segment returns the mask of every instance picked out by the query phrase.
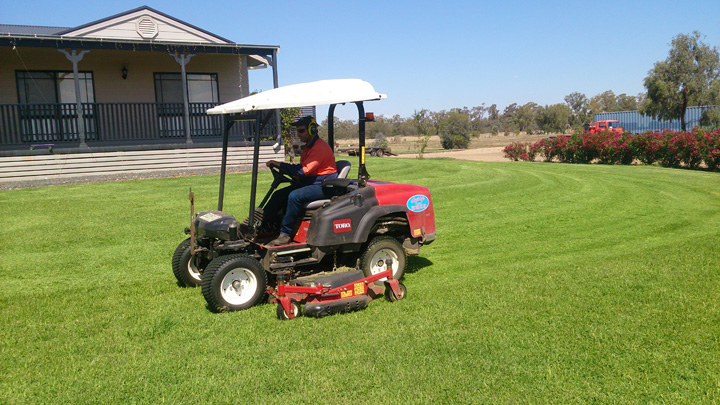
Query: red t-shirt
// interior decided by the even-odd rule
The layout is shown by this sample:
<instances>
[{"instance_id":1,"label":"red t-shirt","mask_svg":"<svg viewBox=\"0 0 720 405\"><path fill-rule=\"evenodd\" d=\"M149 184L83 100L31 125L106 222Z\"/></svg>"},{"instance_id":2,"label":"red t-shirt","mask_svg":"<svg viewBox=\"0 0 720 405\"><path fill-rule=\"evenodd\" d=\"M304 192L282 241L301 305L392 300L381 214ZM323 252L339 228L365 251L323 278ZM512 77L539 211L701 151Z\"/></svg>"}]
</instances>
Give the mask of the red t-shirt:
<instances>
[{"instance_id":1,"label":"red t-shirt","mask_svg":"<svg viewBox=\"0 0 720 405\"><path fill-rule=\"evenodd\" d=\"M325 175L337 172L334 155L332 150L328 144L323 139L318 136L317 135L309 145L307 145L301 155L300 162L304 176L318 176Z\"/></svg>"}]
</instances>

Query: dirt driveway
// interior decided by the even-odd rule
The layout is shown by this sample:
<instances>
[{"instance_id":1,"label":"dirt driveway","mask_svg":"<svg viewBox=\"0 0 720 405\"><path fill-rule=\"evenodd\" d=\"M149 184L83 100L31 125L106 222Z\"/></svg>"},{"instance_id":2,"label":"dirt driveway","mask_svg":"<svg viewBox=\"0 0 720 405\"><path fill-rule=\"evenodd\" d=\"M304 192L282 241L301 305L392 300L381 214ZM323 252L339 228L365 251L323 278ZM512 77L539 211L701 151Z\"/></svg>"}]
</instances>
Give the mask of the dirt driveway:
<instances>
[{"instance_id":1,"label":"dirt driveway","mask_svg":"<svg viewBox=\"0 0 720 405\"><path fill-rule=\"evenodd\" d=\"M423 154L424 158L448 158L462 160L492 162L500 162L509 161L504 155L502 151L504 147L489 147L485 148L469 149L461 150L427 153ZM395 157L399 158L417 158L417 154L402 154Z\"/></svg>"}]
</instances>

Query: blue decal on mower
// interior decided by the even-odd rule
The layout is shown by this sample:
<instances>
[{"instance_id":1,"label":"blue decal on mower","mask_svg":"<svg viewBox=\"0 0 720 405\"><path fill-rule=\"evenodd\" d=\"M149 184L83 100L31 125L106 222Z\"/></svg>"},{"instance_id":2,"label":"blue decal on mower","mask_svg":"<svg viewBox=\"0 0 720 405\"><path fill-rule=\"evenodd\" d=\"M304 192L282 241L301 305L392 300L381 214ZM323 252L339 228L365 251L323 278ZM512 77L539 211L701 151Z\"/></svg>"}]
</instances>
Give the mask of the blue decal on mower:
<instances>
[{"instance_id":1,"label":"blue decal on mower","mask_svg":"<svg viewBox=\"0 0 720 405\"><path fill-rule=\"evenodd\" d=\"M407 207L410 211L415 212L421 212L428 208L430 203L428 197L421 195L414 195L408 199L407 203Z\"/></svg>"}]
</instances>

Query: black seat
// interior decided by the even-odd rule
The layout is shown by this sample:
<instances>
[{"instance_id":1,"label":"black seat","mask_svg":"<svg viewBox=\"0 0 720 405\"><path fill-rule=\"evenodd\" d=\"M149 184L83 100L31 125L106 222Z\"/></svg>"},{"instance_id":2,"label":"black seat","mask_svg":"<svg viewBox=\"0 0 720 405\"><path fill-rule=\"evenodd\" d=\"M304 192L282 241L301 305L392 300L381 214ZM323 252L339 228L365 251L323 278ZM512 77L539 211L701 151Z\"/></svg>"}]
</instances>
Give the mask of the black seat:
<instances>
[{"instance_id":1,"label":"black seat","mask_svg":"<svg viewBox=\"0 0 720 405\"><path fill-rule=\"evenodd\" d=\"M351 167L351 163L345 160L341 160L336 162L336 169L338 173L338 177L334 179L323 180L323 187L336 187L345 189L349 185L352 180L347 178ZM311 210L316 209L322 207L326 203L331 201L328 199L322 199L307 203L304 208L307 210Z\"/></svg>"},{"instance_id":2,"label":"black seat","mask_svg":"<svg viewBox=\"0 0 720 405\"><path fill-rule=\"evenodd\" d=\"M349 173L351 167L351 163L345 160L341 160L336 162L336 169L338 173L338 177L337 178L343 179L347 178L347 176Z\"/></svg>"}]
</instances>

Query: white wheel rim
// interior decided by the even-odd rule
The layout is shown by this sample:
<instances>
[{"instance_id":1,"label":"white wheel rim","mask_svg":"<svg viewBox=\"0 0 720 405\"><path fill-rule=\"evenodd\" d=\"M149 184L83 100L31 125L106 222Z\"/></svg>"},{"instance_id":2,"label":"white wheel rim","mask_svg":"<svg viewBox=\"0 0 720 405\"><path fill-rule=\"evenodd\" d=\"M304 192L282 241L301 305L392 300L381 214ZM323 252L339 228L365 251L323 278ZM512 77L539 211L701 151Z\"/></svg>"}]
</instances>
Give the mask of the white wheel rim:
<instances>
[{"instance_id":1,"label":"white wheel rim","mask_svg":"<svg viewBox=\"0 0 720 405\"><path fill-rule=\"evenodd\" d=\"M190 276L191 277L195 280L197 281L201 281L202 274L201 273L198 268L196 264L196 261L194 257L191 257L187 265L187 271Z\"/></svg>"},{"instance_id":2,"label":"white wheel rim","mask_svg":"<svg viewBox=\"0 0 720 405\"><path fill-rule=\"evenodd\" d=\"M399 268L399 263L398 256L393 250L389 249L381 249L372 256L371 262L371 266L370 270L373 275L381 272L387 270L387 260L390 259L392 260L392 271L393 277L395 277ZM387 280L387 278L383 278L378 281L383 281Z\"/></svg>"},{"instance_id":3,"label":"white wheel rim","mask_svg":"<svg viewBox=\"0 0 720 405\"><path fill-rule=\"evenodd\" d=\"M221 285L221 297L227 302L232 305L241 305L249 302L256 292L258 287L258 282L254 273L248 269L244 268L238 268L230 271L223 277Z\"/></svg>"},{"instance_id":4,"label":"white wheel rim","mask_svg":"<svg viewBox=\"0 0 720 405\"><path fill-rule=\"evenodd\" d=\"M299 308L298 304L292 303L291 303L290 307L293 315L296 318L299 313ZM283 315L285 319L290 319L290 318L287 313L283 310Z\"/></svg>"}]
</instances>

